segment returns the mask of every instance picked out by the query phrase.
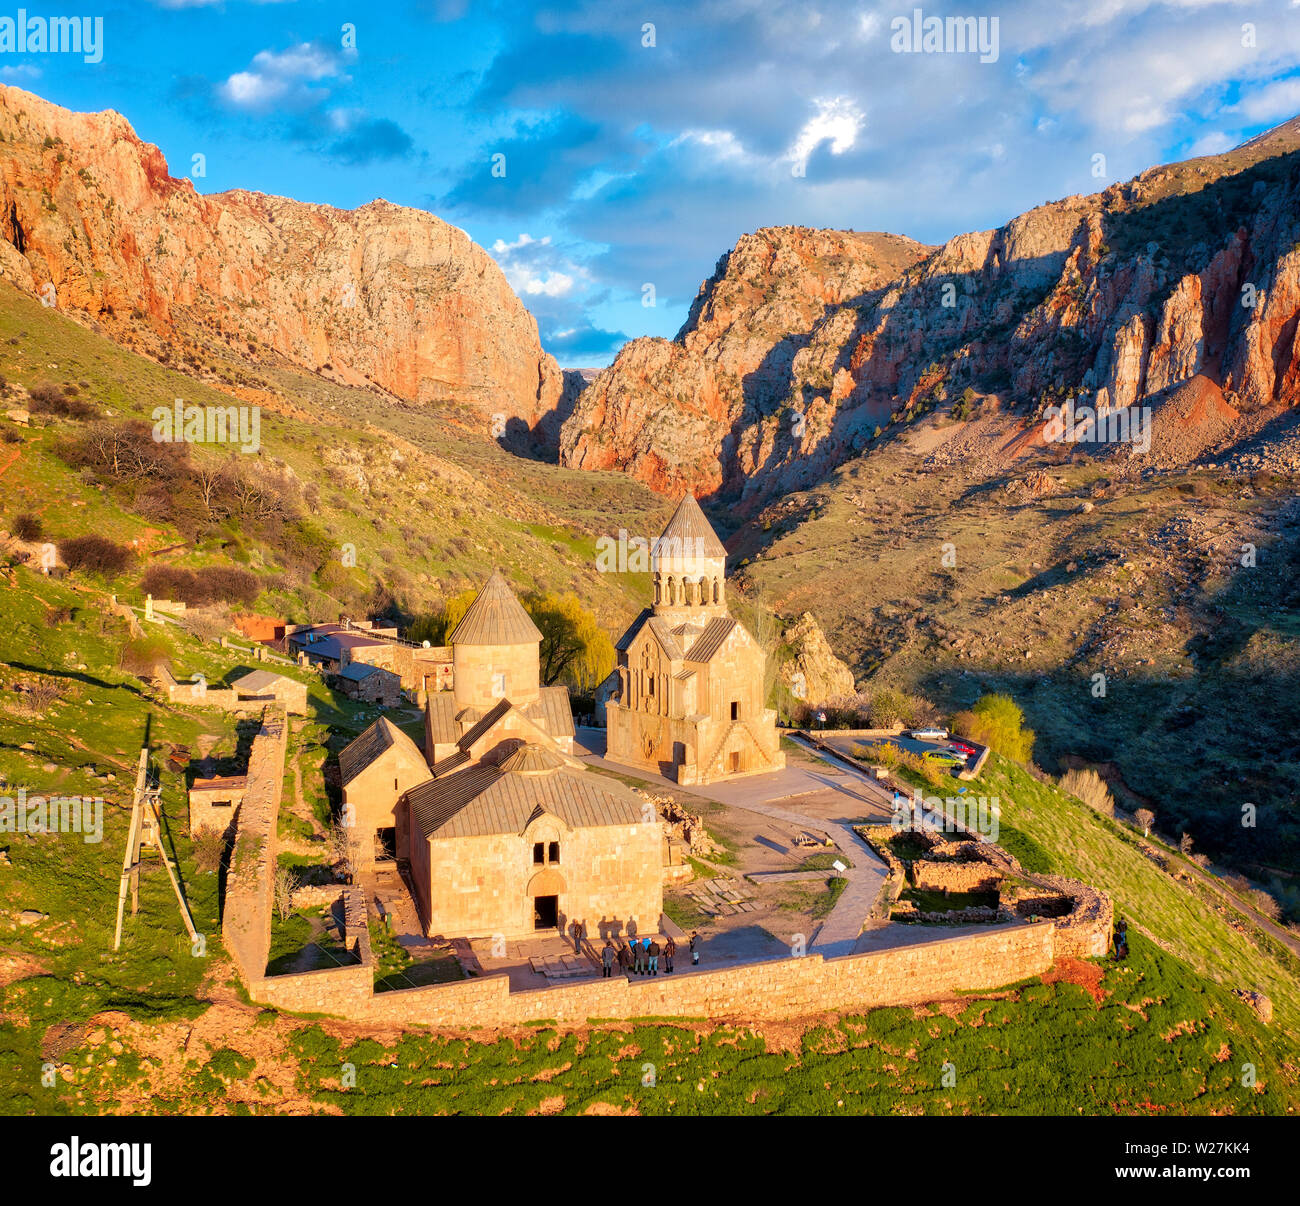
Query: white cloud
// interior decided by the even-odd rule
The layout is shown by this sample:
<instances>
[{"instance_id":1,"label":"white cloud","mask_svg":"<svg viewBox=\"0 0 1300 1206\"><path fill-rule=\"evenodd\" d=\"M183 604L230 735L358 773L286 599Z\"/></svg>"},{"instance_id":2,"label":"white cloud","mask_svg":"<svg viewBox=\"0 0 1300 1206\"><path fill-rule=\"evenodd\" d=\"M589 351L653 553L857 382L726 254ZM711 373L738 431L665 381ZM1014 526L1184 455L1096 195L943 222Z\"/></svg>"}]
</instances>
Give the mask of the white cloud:
<instances>
[{"instance_id":1,"label":"white cloud","mask_svg":"<svg viewBox=\"0 0 1300 1206\"><path fill-rule=\"evenodd\" d=\"M582 271L568 262L561 262L553 256L550 235L536 239L524 231L511 243L499 238L494 241L491 248L493 255L516 294L534 297L560 298L571 294Z\"/></svg>"},{"instance_id":2,"label":"white cloud","mask_svg":"<svg viewBox=\"0 0 1300 1206\"><path fill-rule=\"evenodd\" d=\"M255 55L248 69L232 74L217 90L230 105L249 110L263 110L282 103L320 100L328 95L328 90L319 86L322 81L343 76L337 56L322 47L309 43L302 43L282 52L264 50Z\"/></svg>"},{"instance_id":3,"label":"white cloud","mask_svg":"<svg viewBox=\"0 0 1300 1206\"><path fill-rule=\"evenodd\" d=\"M1219 154L1230 150L1237 144L1237 140L1222 131L1214 131L1204 135L1191 144L1187 152L1187 157L1191 158Z\"/></svg>"},{"instance_id":4,"label":"white cloud","mask_svg":"<svg viewBox=\"0 0 1300 1206\"><path fill-rule=\"evenodd\" d=\"M801 129L787 155L788 159L802 172L814 150L824 142L829 141L831 153L838 155L852 148L866 118L851 97L840 96L835 98L814 100L817 112Z\"/></svg>"},{"instance_id":5,"label":"white cloud","mask_svg":"<svg viewBox=\"0 0 1300 1206\"><path fill-rule=\"evenodd\" d=\"M1278 122L1291 118L1300 112L1300 77L1275 81L1234 105L1227 107L1227 112L1242 115L1248 124L1263 122Z\"/></svg>"},{"instance_id":6,"label":"white cloud","mask_svg":"<svg viewBox=\"0 0 1300 1206\"><path fill-rule=\"evenodd\" d=\"M40 78L41 74L40 69L30 64L18 64L20 65L0 67L0 80L34 80Z\"/></svg>"}]
</instances>

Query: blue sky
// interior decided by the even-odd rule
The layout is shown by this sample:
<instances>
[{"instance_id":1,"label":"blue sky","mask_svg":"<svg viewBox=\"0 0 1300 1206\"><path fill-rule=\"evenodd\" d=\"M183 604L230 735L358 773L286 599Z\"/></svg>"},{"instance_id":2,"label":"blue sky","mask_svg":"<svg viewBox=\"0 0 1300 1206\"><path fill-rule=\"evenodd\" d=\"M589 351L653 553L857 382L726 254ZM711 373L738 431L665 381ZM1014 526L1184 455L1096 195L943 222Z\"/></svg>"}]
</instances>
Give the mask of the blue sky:
<instances>
[{"instance_id":1,"label":"blue sky","mask_svg":"<svg viewBox=\"0 0 1300 1206\"><path fill-rule=\"evenodd\" d=\"M766 225L794 224L898 232L932 244L967 230L991 227L1040 202L1095 190L1158 162L1222 150L1300 112L1300 0L1236 3L1229 0L1068 0L975 4L722 0L662 3L616 0L550 5L473 0L262 0L63 0L23 5L30 15L103 15L103 61L90 64L73 55L0 53L0 78L76 110L118 109L182 176L203 155L202 193L239 187L349 208L377 197L428 209L462 228L493 254L538 320L544 343L566 367L605 365L628 337L675 334L700 283L741 233ZM996 53L907 53L894 22L920 15L997 18ZM20 8L0 0L0 21Z\"/></svg>"}]
</instances>

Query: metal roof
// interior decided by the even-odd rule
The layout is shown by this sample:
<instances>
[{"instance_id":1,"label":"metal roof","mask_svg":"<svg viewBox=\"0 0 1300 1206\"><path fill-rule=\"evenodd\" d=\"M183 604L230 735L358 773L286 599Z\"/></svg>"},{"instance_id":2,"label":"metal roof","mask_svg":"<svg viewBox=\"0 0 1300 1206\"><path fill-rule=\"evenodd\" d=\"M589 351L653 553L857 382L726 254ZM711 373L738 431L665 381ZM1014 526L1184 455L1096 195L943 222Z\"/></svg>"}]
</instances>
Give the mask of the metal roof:
<instances>
[{"instance_id":1,"label":"metal roof","mask_svg":"<svg viewBox=\"0 0 1300 1206\"><path fill-rule=\"evenodd\" d=\"M493 572L449 638L450 645L515 645L541 643L541 634L499 571Z\"/></svg>"},{"instance_id":2,"label":"metal roof","mask_svg":"<svg viewBox=\"0 0 1300 1206\"><path fill-rule=\"evenodd\" d=\"M282 674L267 670L256 670L232 682L232 688L238 692L261 692L282 680L290 682L296 681Z\"/></svg>"}]
</instances>

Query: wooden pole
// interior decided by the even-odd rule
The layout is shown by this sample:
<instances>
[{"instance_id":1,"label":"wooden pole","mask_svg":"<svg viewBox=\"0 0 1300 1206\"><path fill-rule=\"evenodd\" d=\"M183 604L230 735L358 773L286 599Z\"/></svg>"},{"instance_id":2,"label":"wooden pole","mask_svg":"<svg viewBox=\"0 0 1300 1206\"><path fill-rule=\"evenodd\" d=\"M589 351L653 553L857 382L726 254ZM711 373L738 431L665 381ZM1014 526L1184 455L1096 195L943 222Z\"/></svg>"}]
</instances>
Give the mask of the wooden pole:
<instances>
[{"instance_id":1,"label":"wooden pole","mask_svg":"<svg viewBox=\"0 0 1300 1206\"><path fill-rule=\"evenodd\" d=\"M162 844L162 826L156 798L152 795L148 797L147 804L153 815L158 836L158 847L159 855L165 867L177 898L192 943L198 936L172 864Z\"/></svg>"},{"instance_id":2,"label":"wooden pole","mask_svg":"<svg viewBox=\"0 0 1300 1206\"><path fill-rule=\"evenodd\" d=\"M125 901L128 887L135 883L137 894L133 894L133 906L138 906L138 859L142 801L147 774L148 748L147 744L142 750L133 794L132 811L119 889L113 951L120 948Z\"/></svg>"}]
</instances>

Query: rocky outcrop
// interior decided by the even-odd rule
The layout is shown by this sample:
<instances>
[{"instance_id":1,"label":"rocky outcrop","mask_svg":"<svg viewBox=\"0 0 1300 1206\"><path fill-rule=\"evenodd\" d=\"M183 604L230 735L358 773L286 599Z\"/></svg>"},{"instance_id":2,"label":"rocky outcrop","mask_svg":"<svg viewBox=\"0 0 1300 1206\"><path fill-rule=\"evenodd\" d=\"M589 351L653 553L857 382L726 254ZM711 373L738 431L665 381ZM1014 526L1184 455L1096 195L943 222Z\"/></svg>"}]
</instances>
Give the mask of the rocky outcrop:
<instances>
[{"instance_id":1,"label":"rocky outcrop","mask_svg":"<svg viewBox=\"0 0 1300 1206\"><path fill-rule=\"evenodd\" d=\"M853 671L835 656L822 630L811 613L806 612L786 629L783 639L793 655L781 664L778 679L795 698L814 706L840 696L852 695L855 685Z\"/></svg>"},{"instance_id":2,"label":"rocky outcrop","mask_svg":"<svg viewBox=\"0 0 1300 1206\"><path fill-rule=\"evenodd\" d=\"M892 235L786 227L765 229L742 238L701 287L685 325L672 341L656 338L633 339L582 394L561 435L561 459L570 466L595 469L622 467L664 493L735 491L760 464L765 448L735 445L730 433L749 430L762 421L786 422L786 437L798 411L788 403L794 362L829 308L868 303L884 285L930 250L908 239Z\"/></svg>"},{"instance_id":3,"label":"rocky outcrop","mask_svg":"<svg viewBox=\"0 0 1300 1206\"><path fill-rule=\"evenodd\" d=\"M962 234L938 249L882 244L883 237L779 228L744 237L702 289L689 321L673 341L636 340L584 392L562 432L561 457L572 466L624 469L659 491L721 496L745 515L779 494L805 487L868 447L888 427L968 397L994 397L1030 420L1069 395L1103 408L1147 404L1157 409L1199 377L1221 394L1221 402L1182 409L1211 419L1296 404L1300 385L1300 118L1229 153L1159 168L1094 195L1069 197L1022 214L999 230Z\"/></svg>"},{"instance_id":4,"label":"rocky outcrop","mask_svg":"<svg viewBox=\"0 0 1300 1206\"><path fill-rule=\"evenodd\" d=\"M372 385L413 402L453 401L479 410L487 436L496 428L552 422L564 403L565 382L554 360L542 351L535 320L518 300L494 261L461 231L428 213L377 200L352 212L243 191L200 196L189 179L173 177L159 149L140 140L124 117L114 112L76 114L12 87L0 86L0 272L23 289L50 296L60 309L90 315L120 341L193 363L214 345L225 344L245 356L284 360L348 384Z\"/></svg>"}]
</instances>

